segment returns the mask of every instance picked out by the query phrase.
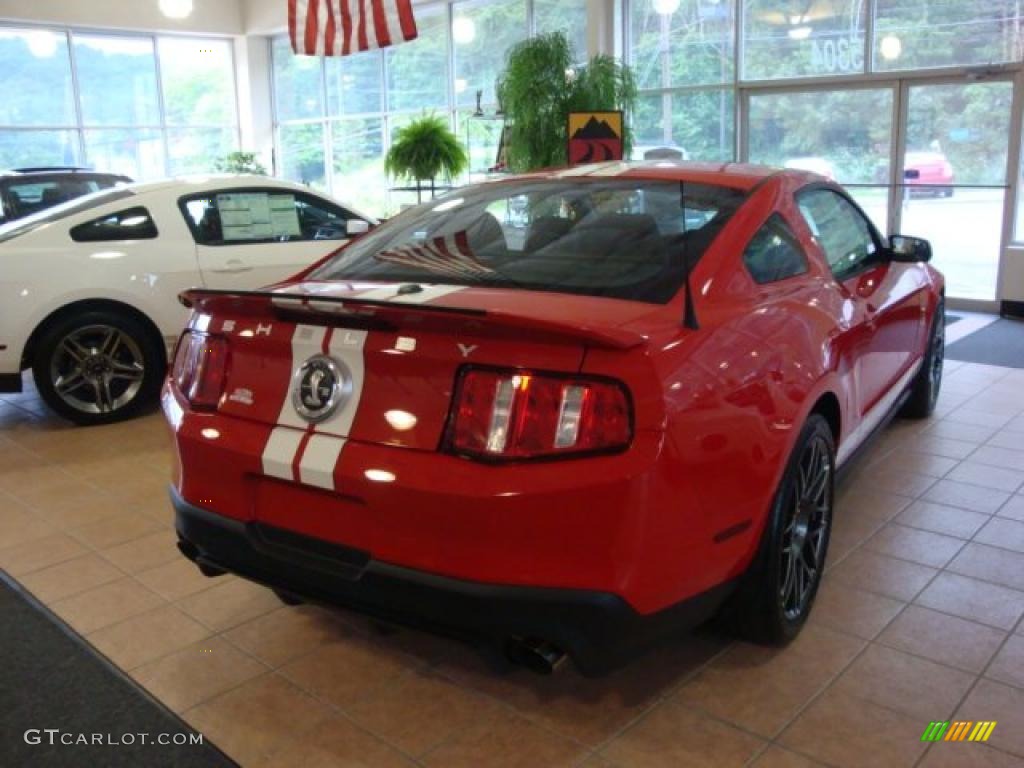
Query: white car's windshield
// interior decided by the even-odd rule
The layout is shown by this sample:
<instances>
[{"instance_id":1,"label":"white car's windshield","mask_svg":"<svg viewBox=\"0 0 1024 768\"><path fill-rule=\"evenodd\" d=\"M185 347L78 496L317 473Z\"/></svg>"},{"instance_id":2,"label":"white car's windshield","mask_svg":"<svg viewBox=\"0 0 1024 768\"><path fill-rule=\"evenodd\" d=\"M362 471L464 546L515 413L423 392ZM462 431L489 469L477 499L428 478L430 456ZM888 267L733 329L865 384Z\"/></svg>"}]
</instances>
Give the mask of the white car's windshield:
<instances>
[{"instance_id":1,"label":"white car's windshield","mask_svg":"<svg viewBox=\"0 0 1024 768\"><path fill-rule=\"evenodd\" d=\"M0 226L0 244L27 233L45 224L60 220L108 203L134 196L134 192L123 187L104 190L80 197L2 226Z\"/></svg>"}]
</instances>

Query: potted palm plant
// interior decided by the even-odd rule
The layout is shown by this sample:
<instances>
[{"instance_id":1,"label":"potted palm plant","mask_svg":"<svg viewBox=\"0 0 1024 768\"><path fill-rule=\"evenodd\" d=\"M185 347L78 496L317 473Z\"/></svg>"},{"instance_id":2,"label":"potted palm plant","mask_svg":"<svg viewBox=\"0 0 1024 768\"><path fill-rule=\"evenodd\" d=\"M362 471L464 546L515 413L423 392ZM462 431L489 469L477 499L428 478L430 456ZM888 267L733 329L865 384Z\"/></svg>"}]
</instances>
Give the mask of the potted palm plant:
<instances>
[{"instance_id":1,"label":"potted palm plant","mask_svg":"<svg viewBox=\"0 0 1024 768\"><path fill-rule=\"evenodd\" d=\"M433 196L436 179L440 177L450 181L467 171L469 162L466 150L459 142L444 118L436 115L424 115L399 129L385 159L385 172L398 179L407 179L414 183L418 201L420 201L424 182L429 182L429 188Z\"/></svg>"},{"instance_id":2,"label":"potted palm plant","mask_svg":"<svg viewBox=\"0 0 1024 768\"><path fill-rule=\"evenodd\" d=\"M569 112L623 110L628 116L635 106L637 90L631 68L612 57L604 55L595 56L588 63L576 66L577 56L563 32L556 32L523 41L510 50L505 69L498 82L498 96L507 120L507 157L510 170L522 172L566 164L567 160L567 125ZM624 145L627 157L632 145L632 133L627 119L624 129Z\"/></svg>"}]
</instances>

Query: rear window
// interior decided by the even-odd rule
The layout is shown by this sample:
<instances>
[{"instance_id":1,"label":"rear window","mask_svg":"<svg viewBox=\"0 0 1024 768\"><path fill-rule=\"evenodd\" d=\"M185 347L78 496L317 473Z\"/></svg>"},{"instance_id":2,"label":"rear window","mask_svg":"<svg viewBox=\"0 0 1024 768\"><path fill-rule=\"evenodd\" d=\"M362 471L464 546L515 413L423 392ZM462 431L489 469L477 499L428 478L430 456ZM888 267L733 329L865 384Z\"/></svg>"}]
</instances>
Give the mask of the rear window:
<instances>
[{"instance_id":1,"label":"rear window","mask_svg":"<svg viewBox=\"0 0 1024 768\"><path fill-rule=\"evenodd\" d=\"M149 212L145 207L139 206L108 214L70 229L71 238L77 242L98 242L128 240L151 239L158 237L158 230Z\"/></svg>"},{"instance_id":2,"label":"rear window","mask_svg":"<svg viewBox=\"0 0 1024 768\"><path fill-rule=\"evenodd\" d=\"M694 266L746 197L742 191L712 185L669 181L564 179L492 183L463 188L403 213L351 245L309 276L315 280L354 280L471 285L558 292L664 303L676 294L685 279L686 263Z\"/></svg>"}]
</instances>

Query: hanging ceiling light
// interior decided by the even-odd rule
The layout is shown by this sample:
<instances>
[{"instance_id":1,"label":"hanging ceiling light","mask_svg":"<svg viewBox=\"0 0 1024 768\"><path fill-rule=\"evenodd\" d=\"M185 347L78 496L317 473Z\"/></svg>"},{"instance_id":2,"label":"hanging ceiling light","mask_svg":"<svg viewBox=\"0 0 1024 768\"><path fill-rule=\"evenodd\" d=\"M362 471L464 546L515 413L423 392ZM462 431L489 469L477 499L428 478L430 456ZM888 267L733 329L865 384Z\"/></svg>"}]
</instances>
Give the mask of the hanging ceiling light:
<instances>
[{"instance_id":1,"label":"hanging ceiling light","mask_svg":"<svg viewBox=\"0 0 1024 768\"><path fill-rule=\"evenodd\" d=\"M476 35L476 28L473 19L466 17L455 17L452 23L452 30L454 41L459 44L468 44L474 42Z\"/></svg>"},{"instance_id":2,"label":"hanging ceiling light","mask_svg":"<svg viewBox=\"0 0 1024 768\"><path fill-rule=\"evenodd\" d=\"M173 19L184 19L191 15L193 11L193 0L159 0L159 7L162 13L167 17Z\"/></svg>"},{"instance_id":3,"label":"hanging ceiling light","mask_svg":"<svg viewBox=\"0 0 1024 768\"><path fill-rule=\"evenodd\" d=\"M899 37L892 35L888 35L883 37L880 43L880 53L883 58L890 61L898 59L902 52L902 43Z\"/></svg>"},{"instance_id":4,"label":"hanging ceiling light","mask_svg":"<svg viewBox=\"0 0 1024 768\"><path fill-rule=\"evenodd\" d=\"M672 15L680 8L680 0L653 0L653 7L656 13L663 15Z\"/></svg>"}]
</instances>

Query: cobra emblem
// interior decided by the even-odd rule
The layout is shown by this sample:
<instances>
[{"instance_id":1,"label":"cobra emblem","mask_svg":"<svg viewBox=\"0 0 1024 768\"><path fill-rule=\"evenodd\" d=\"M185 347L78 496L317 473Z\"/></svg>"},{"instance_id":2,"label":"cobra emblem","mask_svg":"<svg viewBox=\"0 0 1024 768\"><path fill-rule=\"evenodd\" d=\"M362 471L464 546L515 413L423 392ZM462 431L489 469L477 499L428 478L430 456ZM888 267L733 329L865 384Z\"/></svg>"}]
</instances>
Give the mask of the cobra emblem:
<instances>
[{"instance_id":1,"label":"cobra emblem","mask_svg":"<svg viewBox=\"0 0 1024 768\"><path fill-rule=\"evenodd\" d=\"M323 407L324 403L320 396L320 386L325 376L323 369L315 369L310 376L308 382L309 389L304 398L308 407L315 409L319 409Z\"/></svg>"},{"instance_id":2,"label":"cobra emblem","mask_svg":"<svg viewBox=\"0 0 1024 768\"><path fill-rule=\"evenodd\" d=\"M326 355L316 355L306 360L295 373L292 385L292 400L293 406L299 415L309 422L316 423L326 420L344 404L352 394L353 386L351 373L343 363Z\"/></svg>"}]
</instances>

